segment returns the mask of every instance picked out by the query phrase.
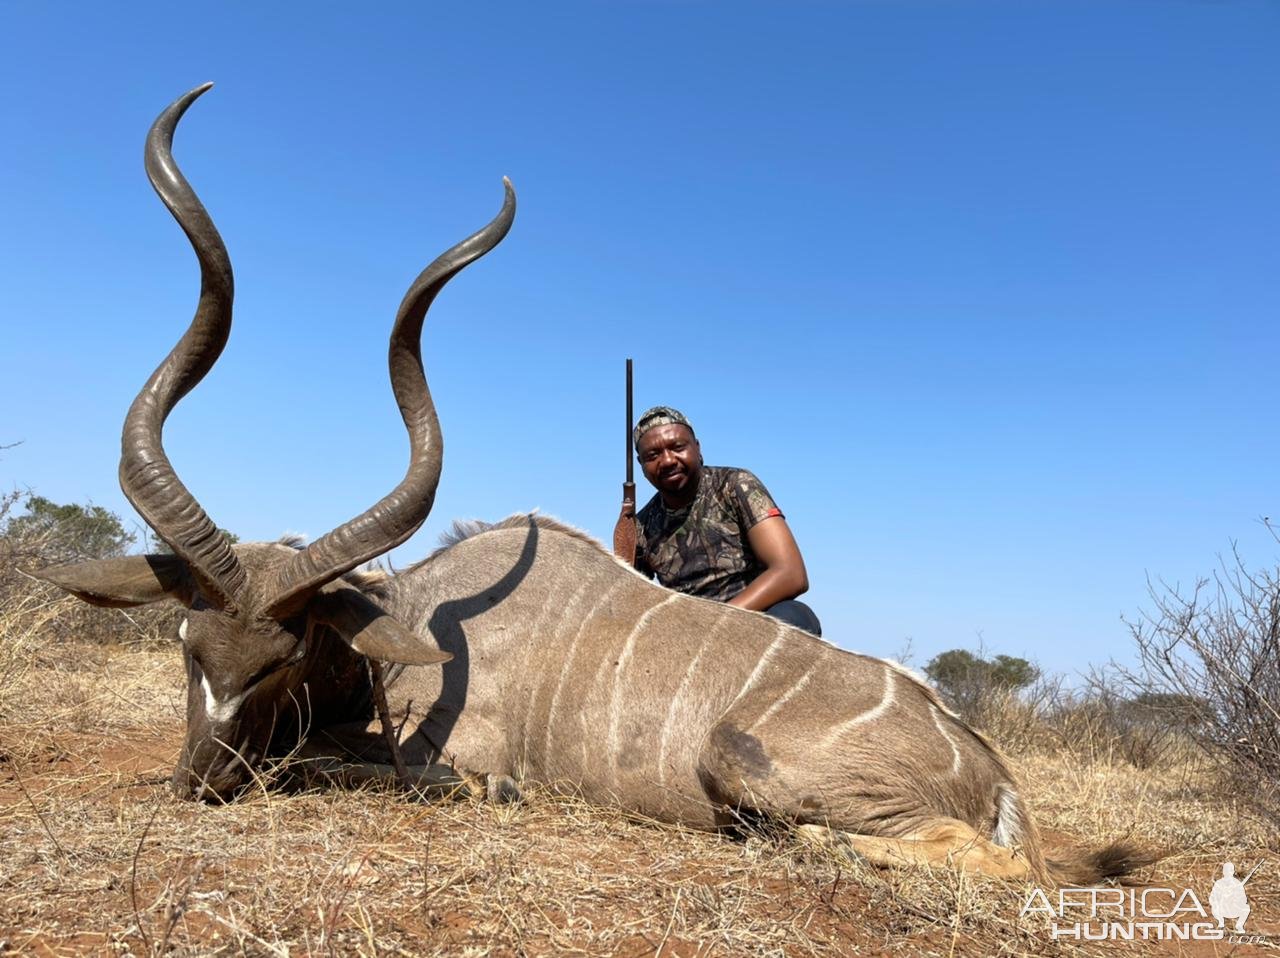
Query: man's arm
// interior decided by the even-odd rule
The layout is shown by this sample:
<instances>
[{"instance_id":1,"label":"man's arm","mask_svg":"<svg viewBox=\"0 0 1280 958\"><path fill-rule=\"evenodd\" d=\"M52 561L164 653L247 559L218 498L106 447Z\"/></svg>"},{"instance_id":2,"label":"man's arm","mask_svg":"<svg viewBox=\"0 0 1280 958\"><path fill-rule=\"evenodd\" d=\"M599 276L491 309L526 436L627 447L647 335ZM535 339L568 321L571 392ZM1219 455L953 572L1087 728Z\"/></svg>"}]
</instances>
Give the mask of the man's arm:
<instances>
[{"instance_id":1,"label":"man's arm","mask_svg":"<svg viewBox=\"0 0 1280 958\"><path fill-rule=\"evenodd\" d=\"M780 601L797 597L808 590L807 572L797 544L784 518L779 514L756 523L747 532L748 543L766 570L727 603L752 610L763 611Z\"/></svg>"}]
</instances>

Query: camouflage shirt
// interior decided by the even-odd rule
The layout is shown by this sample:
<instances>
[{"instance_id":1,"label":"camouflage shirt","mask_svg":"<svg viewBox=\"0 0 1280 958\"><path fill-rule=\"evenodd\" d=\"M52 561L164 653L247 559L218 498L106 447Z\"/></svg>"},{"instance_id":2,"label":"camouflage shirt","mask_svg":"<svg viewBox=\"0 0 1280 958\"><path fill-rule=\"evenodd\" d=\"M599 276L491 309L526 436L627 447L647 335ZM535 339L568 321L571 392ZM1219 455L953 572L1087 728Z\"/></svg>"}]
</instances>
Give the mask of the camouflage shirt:
<instances>
[{"instance_id":1,"label":"camouflage shirt","mask_svg":"<svg viewBox=\"0 0 1280 958\"><path fill-rule=\"evenodd\" d=\"M668 510L658 493L637 514L636 568L647 576L655 576L663 586L684 593L722 601L732 599L765 569L750 547L747 531L765 518L782 515L763 484L750 471L726 467L702 467L697 494L689 506L679 510Z\"/></svg>"}]
</instances>

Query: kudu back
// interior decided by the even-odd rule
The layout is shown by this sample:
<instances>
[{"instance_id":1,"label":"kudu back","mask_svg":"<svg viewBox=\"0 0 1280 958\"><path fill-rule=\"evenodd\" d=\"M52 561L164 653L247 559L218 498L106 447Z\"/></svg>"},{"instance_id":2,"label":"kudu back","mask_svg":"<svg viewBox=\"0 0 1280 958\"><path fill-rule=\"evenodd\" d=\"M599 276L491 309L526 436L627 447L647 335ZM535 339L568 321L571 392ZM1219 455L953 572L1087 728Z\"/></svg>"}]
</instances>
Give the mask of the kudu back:
<instances>
[{"instance_id":1,"label":"kudu back","mask_svg":"<svg viewBox=\"0 0 1280 958\"><path fill-rule=\"evenodd\" d=\"M188 678L188 732L172 781L179 795L231 800L268 758L309 737L308 749L377 764L388 759L373 720L369 659L396 664L386 685L404 759L411 768L545 783L665 821L707 829L759 820L795 826L800 836L844 848L880 865L951 862L967 869L1015 878L1083 882L1126 872L1144 857L1120 844L1057 862L1047 860L1015 778L992 745L948 710L922 680L893 663L847 652L758 613L666 591L617 561L590 537L547 518L524 515L459 531L451 544L394 577L352 571L407 539L428 516L440 475L442 438L420 359L420 332L430 303L449 278L497 245L512 224L516 202L509 182L502 210L489 225L440 256L413 282L396 316L389 355L391 382L410 438L410 464L403 480L372 508L301 549L282 542L231 545L177 477L164 452L160 435L165 417L216 363L230 331L233 284L229 258L213 223L172 159L171 144L179 118L208 85L183 95L161 114L146 138L148 177L193 244L203 273L199 306L187 332L141 390L124 420L120 473L123 492L175 554L125 557L45 570L42 576L89 602L120 607L173 598L190 609L180 629Z\"/></svg>"}]
</instances>

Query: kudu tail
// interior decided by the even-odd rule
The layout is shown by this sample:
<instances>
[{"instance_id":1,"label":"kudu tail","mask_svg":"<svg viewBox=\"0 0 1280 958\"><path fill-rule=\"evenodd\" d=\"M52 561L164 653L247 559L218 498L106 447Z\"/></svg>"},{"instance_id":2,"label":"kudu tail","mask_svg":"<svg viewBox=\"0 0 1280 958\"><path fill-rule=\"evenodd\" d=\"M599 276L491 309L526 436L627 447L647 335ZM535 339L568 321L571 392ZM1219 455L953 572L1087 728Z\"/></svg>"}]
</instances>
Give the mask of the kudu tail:
<instances>
[{"instance_id":1,"label":"kudu tail","mask_svg":"<svg viewBox=\"0 0 1280 958\"><path fill-rule=\"evenodd\" d=\"M1066 850L1046 860L1048 882L1056 886L1090 886L1108 878L1123 878L1138 869L1154 863L1162 856L1128 842L1117 841L1094 850Z\"/></svg>"},{"instance_id":2,"label":"kudu tail","mask_svg":"<svg viewBox=\"0 0 1280 958\"><path fill-rule=\"evenodd\" d=\"M1046 855L1038 829L1021 797L1011 786L1001 786L998 806L997 823L993 840L996 844L1017 849L1027 862L1030 879L1049 887L1089 886L1110 878L1120 878L1159 860L1162 856L1128 842L1112 842L1096 850L1060 849Z\"/></svg>"}]
</instances>

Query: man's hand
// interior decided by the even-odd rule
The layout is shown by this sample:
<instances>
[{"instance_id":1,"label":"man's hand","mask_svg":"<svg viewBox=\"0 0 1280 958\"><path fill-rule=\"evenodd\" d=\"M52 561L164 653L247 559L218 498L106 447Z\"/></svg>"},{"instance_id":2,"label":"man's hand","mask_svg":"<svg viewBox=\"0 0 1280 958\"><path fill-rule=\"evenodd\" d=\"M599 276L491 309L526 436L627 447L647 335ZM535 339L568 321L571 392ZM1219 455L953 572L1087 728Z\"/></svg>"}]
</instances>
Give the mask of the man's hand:
<instances>
[{"instance_id":1,"label":"man's hand","mask_svg":"<svg viewBox=\"0 0 1280 958\"><path fill-rule=\"evenodd\" d=\"M797 544L784 518L779 515L762 520L747 531L748 544L766 569L742 591L727 603L761 612L781 601L795 598L808 590L807 572Z\"/></svg>"}]
</instances>

